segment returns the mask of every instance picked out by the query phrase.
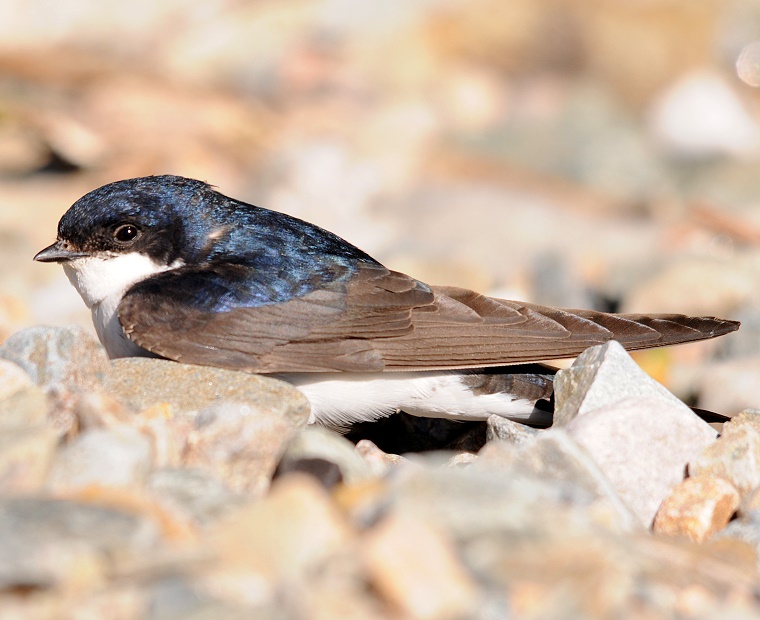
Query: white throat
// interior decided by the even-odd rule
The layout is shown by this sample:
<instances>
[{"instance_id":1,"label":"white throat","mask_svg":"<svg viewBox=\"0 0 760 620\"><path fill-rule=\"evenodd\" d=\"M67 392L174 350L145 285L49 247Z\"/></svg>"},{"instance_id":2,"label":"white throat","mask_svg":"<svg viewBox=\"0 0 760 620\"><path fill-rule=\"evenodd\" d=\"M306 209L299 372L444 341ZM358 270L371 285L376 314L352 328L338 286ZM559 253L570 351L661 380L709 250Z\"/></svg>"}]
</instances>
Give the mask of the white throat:
<instances>
[{"instance_id":1,"label":"white throat","mask_svg":"<svg viewBox=\"0 0 760 620\"><path fill-rule=\"evenodd\" d=\"M156 262L148 256L136 252L122 255L107 255L84 257L63 263L63 268L68 278L92 313L93 322L99 338L111 358L150 354L129 340L124 333L118 321L117 308L125 292L136 283L156 274L182 266L183 262L177 261L167 266Z\"/></svg>"}]
</instances>

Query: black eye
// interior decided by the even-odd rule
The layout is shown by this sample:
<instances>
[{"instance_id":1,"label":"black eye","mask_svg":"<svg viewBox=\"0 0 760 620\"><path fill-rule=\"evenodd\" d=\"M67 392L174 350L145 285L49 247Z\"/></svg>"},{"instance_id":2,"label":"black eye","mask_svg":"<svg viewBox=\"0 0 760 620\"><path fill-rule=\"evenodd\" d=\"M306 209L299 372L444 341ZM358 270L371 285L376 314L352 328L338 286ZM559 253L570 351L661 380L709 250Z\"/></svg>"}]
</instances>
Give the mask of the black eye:
<instances>
[{"instance_id":1,"label":"black eye","mask_svg":"<svg viewBox=\"0 0 760 620\"><path fill-rule=\"evenodd\" d=\"M139 229L133 225L129 224L120 225L114 232L113 236L115 240L122 243L126 243L130 242L136 238L139 233Z\"/></svg>"}]
</instances>

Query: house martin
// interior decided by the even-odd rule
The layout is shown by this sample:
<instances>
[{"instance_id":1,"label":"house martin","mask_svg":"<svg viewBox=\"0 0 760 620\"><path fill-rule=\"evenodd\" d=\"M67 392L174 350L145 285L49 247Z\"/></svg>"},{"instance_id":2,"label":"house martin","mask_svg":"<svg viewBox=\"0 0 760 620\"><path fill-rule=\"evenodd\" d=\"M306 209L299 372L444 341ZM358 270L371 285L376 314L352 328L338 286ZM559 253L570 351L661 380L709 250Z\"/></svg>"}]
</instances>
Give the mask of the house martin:
<instances>
[{"instance_id":1,"label":"house martin","mask_svg":"<svg viewBox=\"0 0 760 620\"><path fill-rule=\"evenodd\" d=\"M339 427L382 417L401 409L411 415L477 420L496 414L529 424L546 425L552 417L542 404L552 397L552 371L538 362L576 356L588 347L616 339L629 351L700 340L736 331L738 321L670 314L614 314L588 310L566 310L489 297L467 289L429 285L388 268L340 237L305 221L225 196L202 181L166 175L123 180L100 187L75 202L59 221L57 241L34 256L37 261L59 263L91 312L97 333L110 358L151 355L180 362L274 375L290 382L304 392L312 406L311 421Z\"/></svg>"}]
</instances>

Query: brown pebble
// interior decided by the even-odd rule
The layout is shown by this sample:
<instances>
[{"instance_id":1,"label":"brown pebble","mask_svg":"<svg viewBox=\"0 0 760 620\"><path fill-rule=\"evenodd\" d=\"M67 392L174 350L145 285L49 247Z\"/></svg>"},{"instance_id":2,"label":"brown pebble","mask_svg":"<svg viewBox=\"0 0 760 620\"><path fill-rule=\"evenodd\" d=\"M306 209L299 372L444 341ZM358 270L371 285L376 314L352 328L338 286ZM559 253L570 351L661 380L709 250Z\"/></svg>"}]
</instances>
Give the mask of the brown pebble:
<instances>
[{"instance_id":1,"label":"brown pebble","mask_svg":"<svg viewBox=\"0 0 760 620\"><path fill-rule=\"evenodd\" d=\"M705 476L699 476L687 479L675 487L661 505L655 518L653 528L655 532L672 535L684 535L695 541L700 543L725 526L739 505L740 497L738 490L727 481L721 478Z\"/></svg>"},{"instance_id":2,"label":"brown pebble","mask_svg":"<svg viewBox=\"0 0 760 620\"><path fill-rule=\"evenodd\" d=\"M213 544L227 571L237 575L254 575L273 583L282 578L298 578L308 569L315 569L331 555L343 549L352 540L352 531L345 518L323 487L309 476L302 474L290 474L277 480L266 497L236 511L216 524L211 535Z\"/></svg>"},{"instance_id":3,"label":"brown pebble","mask_svg":"<svg viewBox=\"0 0 760 620\"><path fill-rule=\"evenodd\" d=\"M478 590L471 577L460 563L450 540L433 525L402 514L391 514L368 534L365 540L364 554L365 562L371 581L384 598L413 618L430 619L466 617L473 611L478 599Z\"/></svg>"}]
</instances>

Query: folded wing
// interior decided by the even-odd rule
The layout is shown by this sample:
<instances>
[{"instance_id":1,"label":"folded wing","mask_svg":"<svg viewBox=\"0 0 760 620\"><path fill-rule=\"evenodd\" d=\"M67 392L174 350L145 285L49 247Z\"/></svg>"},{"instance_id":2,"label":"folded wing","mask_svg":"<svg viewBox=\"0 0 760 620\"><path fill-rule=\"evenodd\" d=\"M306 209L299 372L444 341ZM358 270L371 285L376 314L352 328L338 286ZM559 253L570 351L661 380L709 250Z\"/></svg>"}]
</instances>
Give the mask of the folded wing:
<instances>
[{"instance_id":1,"label":"folded wing","mask_svg":"<svg viewBox=\"0 0 760 620\"><path fill-rule=\"evenodd\" d=\"M270 304L252 303L231 290L225 311L210 312L201 301L204 297L202 272L216 269L214 282L234 281L225 277L225 266L188 268L160 274L138 284L126 294L119 308L119 318L129 338L145 349L177 361L264 373L341 371L362 372L446 369L507 365L576 356L589 346L616 339L627 349L642 349L711 338L737 330L739 323L715 318L665 314L657 315L611 314L587 310L565 310L487 297L466 289L451 287L430 287L405 275L368 263L347 277L341 277L305 295ZM234 266L239 279L241 266Z\"/></svg>"}]
</instances>

